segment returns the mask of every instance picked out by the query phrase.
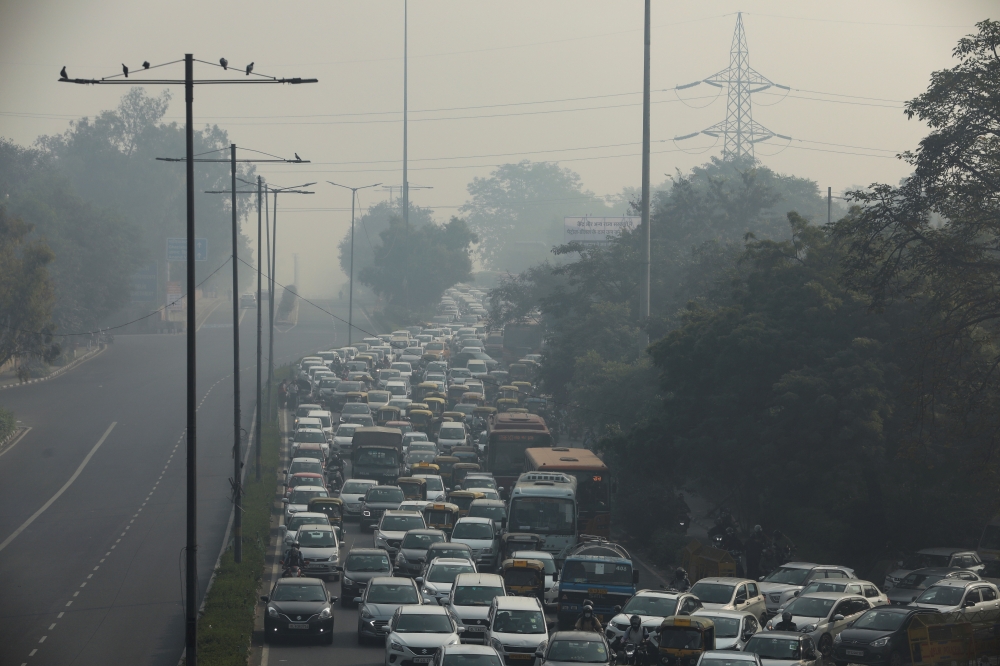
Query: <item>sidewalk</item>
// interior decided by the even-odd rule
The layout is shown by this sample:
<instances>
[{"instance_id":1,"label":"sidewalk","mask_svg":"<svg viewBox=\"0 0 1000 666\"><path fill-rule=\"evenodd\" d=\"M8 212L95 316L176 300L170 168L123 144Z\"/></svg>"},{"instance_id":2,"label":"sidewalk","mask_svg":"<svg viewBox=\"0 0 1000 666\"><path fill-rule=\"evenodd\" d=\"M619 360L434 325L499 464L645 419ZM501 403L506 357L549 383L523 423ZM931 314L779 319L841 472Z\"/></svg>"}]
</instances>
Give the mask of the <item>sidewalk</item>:
<instances>
[{"instance_id":1,"label":"sidewalk","mask_svg":"<svg viewBox=\"0 0 1000 666\"><path fill-rule=\"evenodd\" d=\"M58 376L74 368L100 354L105 351L107 345L100 345L66 365L53 368L51 372L47 375L42 377L33 377L22 383L14 373L6 373L0 376L0 390L8 389L20 386L24 386L48 380Z\"/></svg>"}]
</instances>

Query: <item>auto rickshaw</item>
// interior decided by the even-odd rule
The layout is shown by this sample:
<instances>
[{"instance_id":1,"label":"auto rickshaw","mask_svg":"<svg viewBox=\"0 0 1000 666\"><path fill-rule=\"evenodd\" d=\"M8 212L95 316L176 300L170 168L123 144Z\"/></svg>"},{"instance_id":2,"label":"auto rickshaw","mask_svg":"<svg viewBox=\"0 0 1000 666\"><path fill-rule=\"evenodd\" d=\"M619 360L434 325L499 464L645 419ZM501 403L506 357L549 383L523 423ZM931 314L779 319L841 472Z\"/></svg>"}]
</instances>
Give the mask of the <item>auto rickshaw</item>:
<instances>
[{"instance_id":1,"label":"auto rickshaw","mask_svg":"<svg viewBox=\"0 0 1000 666\"><path fill-rule=\"evenodd\" d=\"M350 403L356 403L367 402L367 395L365 392L357 391L352 391L345 394L345 402Z\"/></svg>"},{"instance_id":2,"label":"auto rickshaw","mask_svg":"<svg viewBox=\"0 0 1000 666\"><path fill-rule=\"evenodd\" d=\"M399 429L403 435L413 431L413 426L411 422L403 420L393 420L391 421L387 421L384 425L384 427Z\"/></svg>"},{"instance_id":3,"label":"auto rickshaw","mask_svg":"<svg viewBox=\"0 0 1000 666\"><path fill-rule=\"evenodd\" d=\"M715 649L715 629L713 621L707 618L691 616L667 616L661 623L656 633L659 661L664 664L695 664L703 652Z\"/></svg>"},{"instance_id":4,"label":"auto rickshaw","mask_svg":"<svg viewBox=\"0 0 1000 666\"><path fill-rule=\"evenodd\" d=\"M477 491L457 490L453 490L448 493L448 501L459 508L459 518L468 515L471 504L475 499L485 499L485 494Z\"/></svg>"},{"instance_id":5,"label":"auto rickshaw","mask_svg":"<svg viewBox=\"0 0 1000 666\"><path fill-rule=\"evenodd\" d=\"M434 463L440 467L440 475L441 475L446 487L451 487L453 484L453 477L452 473L454 464L459 463L460 459L454 456L440 455L435 458Z\"/></svg>"},{"instance_id":6,"label":"auto rickshaw","mask_svg":"<svg viewBox=\"0 0 1000 666\"><path fill-rule=\"evenodd\" d=\"M464 404L472 404L478 406L485 406L485 397L479 393L471 392L467 392L462 394L461 401Z\"/></svg>"},{"instance_id":7,"label":"auto rickshaw","mask_svg":"<svg viewBox=\"0 0 1000 666\"><path fill-rule=\"evenodd\" d=\"M442 419L449 419L454 422L463 422L465 417L464 413L456 411L447 411L442 414Z\"/></svg>"},{"instance_id":8,"label":"auto rickshaw","mask_svg":"<svg viewBox=\"0 0 1000 666\"><path fill-rule=\"evenodd\" d=\"M416 409L417 410L422 410L429 411L429 408L427 404L421 401L422 402L411 402L408 407L408 411Z\"/></svg>"},{"instance_id":9,"label":"auto rickshaw","mask_svg":"<svg viewBox=\"0 0 1000 666\"><path fill-rule=\"evenodd\" d=\"M408 409L408 416L412 425L414 430L430 434L431 429L435 421L433 413L425 409Z\"/></svg>"},{"instance_id":10,"label":"auto rickshaw","mask_svg":"<svg viewBox=\"0 0 1000 666\"><path fill-rule=\"evenodd\" d=\"M431 391L437 391L437 385L433 382L422 382L412 389L412 398L418 401L422 401L427 393Z\"/></svg>"},{"instance_id":11,"label":"auto rickshaw","mask_svg":"<svg viewBox=\"0 0 1000 666\"><path fill-rule=\"evenodd\" d=\"M404 500L418 500L427 501L426 479L421 477L414 477L399 477L395 483L403 490Z\"/></svg>"},{"instance_id":12,"label":"auto rickshaw","mask_svg":"<svg viewBox=\"0 0 1000 666\"><path fill-rule=\"evenodd\" d=\"M460 459L461 463L474 464L479 465L479 455L477 449L472 446L456 446L452 448L451 455ZM460 481L456 478L455 482L460 484Z\"/></svg>"},{"instance_id":13,"label":"auto rickshaw","mask_svg":"<svg viewBox=\"0 0 1000 666\"><path fill-rule=\"evenodd\" d=\"M420 463L415 463L410 466L410 471L411 475L418 474L425 474L440 475L440 468L437 464L424 462L418 462Z\"/></svg>"},{"instance_id":14,"label":"auto rickshaw","mask_svg":"<svg viewBox=\"0 0 1000 666\"><path fill-rule=\"evenodd\" d=\"M452 405L459 403L462 396L467 390L464 384L453 384L447 388L447 399L449 404Z\"/></svg>"},{"instance_id":15,"label":"auto rickshaw","mask_svg":"<svg viewBox=\"0 0 1000 666\"><path fill-rule=\"evenodd\" d=\"M459 486L464 488L464 480L466 475L471 472L478 472L482 470L479 464L471 462L456 462L452 468L452 475L453 487ZM458 456L454 455L456 451L452 450L452 457L463 459ZM460 447L463 448L472 448L470 447Z\"/></svg>"},{"instance_id":16,"label":"auto rickshaw","mask_svg":"<svg viewBox=\"0 0 1000 666\"><path fill-rule=\"evenodd\" d=\"M533 559L507 559L502 562L500 569L500 574L503 579L508 593L513 596L536 597L544 606L544 593L545 581L544 562Z\"/></svg>"},{"instance_id":17,"label":"auto rickshaw","mask_svg":"<svg viewBox=\"0 0 1000 666\"><path fill-rule=\"evenodd\" d=\"M444 399L435 397L424 397L424 403L427 404L429 410L437 417L441 417L445 411L446 402Z\"/></svg>"},{"instance_id":18,"label":"auto rickshaw","mask_svg":"<svg viewBox=\"0 0 1000 666\"><path fill-rule=\"evenodd\" d=\"M498 400L502 398L505 399L511 399L518 400L519 389L515 386L511 385L503 385L498 390L497 396Z\"/></svg>"},{"instance_id":19,"label":"auto rickshaw","mask_svg":"<svg viewBox=\"0 0 1000 666\"><path fill-rule=\"evenodd\" d=\"M507 409L507 413L524 414L529 413L527 408L520 407L511 407Z\"/></svg>"},{"instance_id":20,"label":"auto rickshaw","mask_svg":"<svg viewBox=\"0 0 1000 666\"><path fill-rule=\"evenodd\" d=\"M500 539L499 554L498 561L502 562L511 559L512 553L519 551L534 551L541 550L545 541L543 537L537 534L521 532L509 532L502 535Z\"/></svg>"},{"instance_id":21,"label":"auto rickshaw","mask_svg":"<svg viewBox=\"0 0 1000 666\"><path fill-rule=\"evenodd\" d=\"M435 502L424 507L423 512L424 518L428 528L441 530L450 536L452 530L459 517L459 507L452 503L444 502Z\"/></svg>"},{"instance_id":22,"label":"auto rickshaw","mask_svg":"<svg viewBox=\"0 0 1000 666\"><path fill-rule=\"evenodd\" d=\"M499 413L505 413L518 406L519 402L516 398L499 398L496 402L496 407Z\"/></svg>"},{"instance_id":23,"label":"auto rickshaw","mask_svg":"<svg viewBox=\"0 0 1000 666\"><path fill-rule=\"evenodd\" d=\"M395 406L384 405L378 409L375 414L375 420L378 426L384 426L387 422L400 420L401 410Z\"/></svg>"},{"instance_id":24,"label":"auto rickshaw","mask_svg":"<svg viewBox=\"0 0 1000 666\"><path fill-rule=\"evenodd\" d=\"M331 524L337 530L338 542L342 543L343 535L343 500L335 497L318 497L309 501L307 511L326 514Z\"/></svg>"},{"instance_id":25,"label":"auto rickshaw","mask_svg":"<svg viewBox=\"0 0 1000 666\"><path fill-rule=\"evenodd\" d=\"M533 389L531 383L526 381L515 381L510 385L517 387L518 391L518 399L523 403L531 394Z\"/></svg>"}]
</instances>

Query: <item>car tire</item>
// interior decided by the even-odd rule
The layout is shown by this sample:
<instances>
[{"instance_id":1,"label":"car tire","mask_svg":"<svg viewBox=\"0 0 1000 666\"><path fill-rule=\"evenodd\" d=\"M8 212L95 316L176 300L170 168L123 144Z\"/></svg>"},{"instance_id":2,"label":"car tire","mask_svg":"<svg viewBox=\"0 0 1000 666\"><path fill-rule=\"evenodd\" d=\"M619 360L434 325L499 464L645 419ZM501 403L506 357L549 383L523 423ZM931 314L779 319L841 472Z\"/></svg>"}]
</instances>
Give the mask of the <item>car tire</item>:
<instances>
[{"instance_id":1,"label":"car tire","mask_svg":"<svg viewBox=\"0 0 1000 666\"><path fill-rule=\"evenodd\" d=\"M828 634L824 634L820 639L818 643L818 648L824 659L829 659L832 653L833 645L832 637Z\"/></svg>"}]
</instances>

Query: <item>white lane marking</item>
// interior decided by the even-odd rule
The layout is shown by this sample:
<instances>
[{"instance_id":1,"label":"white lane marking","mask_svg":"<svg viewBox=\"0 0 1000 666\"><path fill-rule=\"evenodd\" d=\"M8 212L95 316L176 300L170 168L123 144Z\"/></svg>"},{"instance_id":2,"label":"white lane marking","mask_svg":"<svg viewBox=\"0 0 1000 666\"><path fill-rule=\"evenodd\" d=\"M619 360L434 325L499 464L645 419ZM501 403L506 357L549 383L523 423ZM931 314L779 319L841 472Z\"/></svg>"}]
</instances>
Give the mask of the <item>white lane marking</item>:
<instances>
[{"instance_id":1,"label":"white lane marking","mask_svg":"<svg viewBox=\"0 0 1000 666\"><path fill-rule=\"evenodd\" d=\"M63 617L64 613L65 612L61 612L57 615L57 619L59 619Z\"/></svg>"},{"instance_id":2,"label":"white lane marking","mask_svg":"<svg viewBox=\"0 0 1000 666\"><path fill-rule=\"evenodd\" d=\"M37 648L35 648L29 653L29 657L34 656L37 652L38 651Z\"/></svg>"},{"instance_id":3,"label":"white lane marking","mask_svg":"<svg viewBox=\"0 0 1000 666\"><path fill-rule=\"evenodd\" d=\"M72 600L71 600L66 603L67 608L69 606L73 603Z\"/></svg>"},{"instance_id":4,"label":"white lane marking","mask_svg":"<svg viewBox=\"0 0 1000 666\"><path fill-rule=\"evenodd\" d=\"M112 422L110 426L84 459L74 473L64 485L40 508L8 537L0 544L0 551L7 547L14 539L28 527L57 500L72 485L82 472L97 451L107 438L118 422Z\"/></svg>"},{"instance_id":5,"label":"white lane marking","mask_svg":"<svg viewBox=\"0 0 1000 666\"><path fill-rule=\"evenodd\" d=\"M89 573L87 578L89 579L93 577L93 573L90 574Z\"/></svg>"},{"instance_id":6,"label":"white lane marking","mask_svg":"<svg viewBox=\"0 0 1000 666\"><path fill-rule=\"evenodd\" d=\"M81 588L86 586L87 582L86 581L84 582L80 585Z\"/></svg>"},{"instance_id":7,"label":"white lane marking","mask_svg":"<svg viewBox=\"0 0 1000 666\"><path fill-rule=\"evenodd\" d=\"M49 627L49 628L47 629L51 631L56 625L56 623L52 623Z\"/></svg>"},{"instance_id":8,"label":"white lane marking","mask_svg":"<svg viewBox=\"0 0 1000 666\"><path fill-rule=\"evenodd\" d=\"M39 641L39 643L44 643L47 638L47 636L42 636Z\"/></svg>"},{"instance_id":9,"label":"white lane marking","mask_svg":"<svg viewBox=\"0 0 1000 666\"><path fill-rule=\"evenodd\" d=\"M196 332L200 331L202 327L203 327L210 317L213 312L222 304L221 300L205 315L201 324L196 327Z\"/></svg>"},{"instance_id":10,"label":"white lane marking","mask_svg":"<svg viewBox=\"0 0 1000 666\"><path fill-rule=\"evenodd\" d=\"M22 433L1 452L0 451L0 456L2 456L8 452L29 433L32 429L31 427L27 427Z\"/></svg>"},{"instance_id":11,"label":"white lane marking","mask_svg":"<svg viewBox=\"0 0 1000 666\"><path fill-rule=\"evenodd\" d=\"M76 597L78 596L80 592L79 593L79 589L78 591L74 592L73 596Z\"/></svg>"}]
</instances>

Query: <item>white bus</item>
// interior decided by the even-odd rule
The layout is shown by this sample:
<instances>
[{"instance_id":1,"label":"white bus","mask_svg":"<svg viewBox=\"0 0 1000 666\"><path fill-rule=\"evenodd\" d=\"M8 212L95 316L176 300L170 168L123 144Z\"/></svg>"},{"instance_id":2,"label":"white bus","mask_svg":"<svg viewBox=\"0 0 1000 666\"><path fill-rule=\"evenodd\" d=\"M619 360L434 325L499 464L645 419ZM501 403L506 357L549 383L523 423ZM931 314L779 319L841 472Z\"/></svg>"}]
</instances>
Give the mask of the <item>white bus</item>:
<instances>
[{"instance_id":1,"label":"white bus","mask_svg":"<svg viewBox=\"0 0 1000 666\"><path fill-rule=\"evenodd\" d=\"M551 553L559 563L565 558L567 552L576 544L578 535L577 516L576 479L566 474L534 471L521 474L510 494L508 510L508 531L538 534L545 540L542 550Z\"/></svg>"}]
</instances>

